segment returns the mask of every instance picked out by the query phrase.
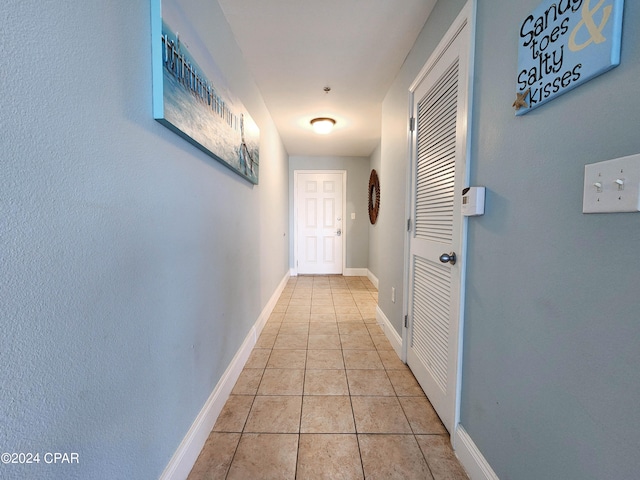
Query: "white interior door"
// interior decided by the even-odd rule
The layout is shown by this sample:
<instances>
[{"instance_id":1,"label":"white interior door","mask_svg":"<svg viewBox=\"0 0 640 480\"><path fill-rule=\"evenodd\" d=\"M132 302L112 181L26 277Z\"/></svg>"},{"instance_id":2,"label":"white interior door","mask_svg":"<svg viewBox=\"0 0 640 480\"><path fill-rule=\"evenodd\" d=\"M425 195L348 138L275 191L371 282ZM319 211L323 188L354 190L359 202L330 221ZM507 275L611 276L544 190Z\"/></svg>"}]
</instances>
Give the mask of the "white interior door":
<instances>
[{"instance_id":1,"label":"white interior door","mask_svg":"<svg viewBox=\"0 0 640 480\"><path fill-rule=\"evenodd\" d=\"M410 196L412 228L409 234L408 285L408 333L407 358L408 364L448 430L452 432L457 420L457 396L459 388L459 363L461 323L461 291L463 255L463 218L460 212L463 185L466 181L468 80L469 60L469 27L465 21L462 26L456 23L414 84L412 109L415 120Z\"/></svg>"},{"instance_id":2,"label":"white interior door","mask_svg":"<svg viewBox=\"0 0 640 480\"><path fill-rule=\"evenodd\" d=\"M343 215L344 173L326 172L295 172L295 184L296 196L295 200L296 236L296 251L297 273L302 274L343 274Z\"/></svg>"}]
</instances>

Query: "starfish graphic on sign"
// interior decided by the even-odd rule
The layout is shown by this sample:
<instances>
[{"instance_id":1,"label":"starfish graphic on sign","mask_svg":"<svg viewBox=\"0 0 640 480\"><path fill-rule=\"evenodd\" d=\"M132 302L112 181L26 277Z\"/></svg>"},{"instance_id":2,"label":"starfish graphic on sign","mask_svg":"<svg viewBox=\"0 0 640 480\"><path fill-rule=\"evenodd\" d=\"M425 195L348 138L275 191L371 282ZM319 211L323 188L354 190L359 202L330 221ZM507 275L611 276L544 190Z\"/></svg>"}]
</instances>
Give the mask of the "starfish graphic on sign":
<instances>
[{"instance_id":1,"label":"starfish graphic on sign","mask_svg":"<svg viewBox=\"0 0 640 480\"><path fill-rule=\"evenodd\" d=\"M530 89L528 89L521 93L516 93L517 97L512 106L517 110L518 110L523 107L528 107L528 105L526 101L526 99L530 92Z\"/></svg>"}]
</instances>

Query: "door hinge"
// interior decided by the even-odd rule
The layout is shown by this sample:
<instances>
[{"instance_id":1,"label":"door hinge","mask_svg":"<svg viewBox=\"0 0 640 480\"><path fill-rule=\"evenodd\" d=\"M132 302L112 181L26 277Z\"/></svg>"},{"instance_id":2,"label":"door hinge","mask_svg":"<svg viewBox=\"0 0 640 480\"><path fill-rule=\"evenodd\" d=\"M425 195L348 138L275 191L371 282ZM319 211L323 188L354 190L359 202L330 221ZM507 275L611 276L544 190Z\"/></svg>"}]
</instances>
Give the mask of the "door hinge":
<instances>
[{"instance_id":1,"label":"door hinge","mask_svg":"<svg viewBox=\"0 0 640 480\"><path fill-rule=\"evenodd\" d=\"M412 225L411 220L411 218L407 219L407 231L410 232L411 230Z\"/></svg>"},{"instance_id":2,"label":"door hinge","mask_svg":"<svg viewBox=\"0 0 640 480\"><path fill-rule=\"evenodd\" d=\"M410 130L412 133L415 129L415 117L411 117L410 120Z\"/></svg>"},{"instance_id":3,"label":"door hinge","mask_svg":"<svg viewBox=\"0 0 640 480\"><path fill-rule=\"evenodd\" d=\"M404 318L404 327L407 328L408 328L408 315L405 315Z\"/></svg>"}]
</instances>

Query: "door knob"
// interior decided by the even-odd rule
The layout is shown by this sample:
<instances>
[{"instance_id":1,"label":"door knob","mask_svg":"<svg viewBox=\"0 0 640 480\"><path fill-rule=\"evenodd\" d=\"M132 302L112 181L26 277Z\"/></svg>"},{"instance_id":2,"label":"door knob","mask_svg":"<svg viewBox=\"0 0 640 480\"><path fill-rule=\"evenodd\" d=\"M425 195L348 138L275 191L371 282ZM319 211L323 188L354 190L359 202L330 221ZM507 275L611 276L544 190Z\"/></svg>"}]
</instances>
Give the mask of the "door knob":
<instances>
[{"instance_id":1,"label":"door knob","mask_svg":"<svg viewBox=\"0 0 640 480\"><path fill-rule=\"evenodd\" d=\"M338 229L336 232L336 236L341 236L342 232L341 229Z\"/></svg>"},{"instance_id":2,"label":"door knob","mask_svg":"<svg viewBox=\"0 0 640 480\"><path fill-rule=\"evenodd\" d=\"M443 263L450 263L451 265L455 265L456 261L456 256L455 252L450 252L449 254L443 253L439 258L439 260Z\"/></svg>"}]
</instances>

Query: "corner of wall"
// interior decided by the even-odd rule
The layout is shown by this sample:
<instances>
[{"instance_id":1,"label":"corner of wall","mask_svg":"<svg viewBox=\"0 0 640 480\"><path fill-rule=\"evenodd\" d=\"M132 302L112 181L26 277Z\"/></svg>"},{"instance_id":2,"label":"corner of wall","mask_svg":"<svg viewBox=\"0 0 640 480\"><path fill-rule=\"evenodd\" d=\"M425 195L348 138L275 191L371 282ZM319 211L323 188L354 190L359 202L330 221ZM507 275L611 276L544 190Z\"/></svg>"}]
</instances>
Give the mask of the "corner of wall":
<instances>
[{"instance_id":1,"label":"corner of wall","mask_svg":"<svg viewBox=\"0 0 640 480\"><path fill-rule=\"evenodd\" d=\"M380 326L393 347L399 358L404 362L406 361L403 354L403 339L397 332L389 320L378 305L376 308L376 318Z\"/></svg>"},{"instance_id":2,"label":"corner of wall","mask_svg":"<svg viewBox=\"0 0 640 480\"><path fill-rule=\"evenodd\" d=\"M462 425L458 424L454 433L453 443L455 453L458 458L465 469L470 478L477 480L500 480Z\"/></svg>"}]
</instances>

